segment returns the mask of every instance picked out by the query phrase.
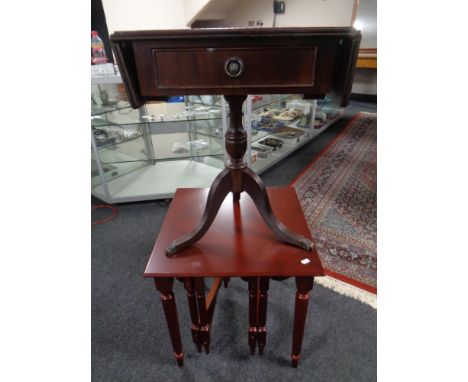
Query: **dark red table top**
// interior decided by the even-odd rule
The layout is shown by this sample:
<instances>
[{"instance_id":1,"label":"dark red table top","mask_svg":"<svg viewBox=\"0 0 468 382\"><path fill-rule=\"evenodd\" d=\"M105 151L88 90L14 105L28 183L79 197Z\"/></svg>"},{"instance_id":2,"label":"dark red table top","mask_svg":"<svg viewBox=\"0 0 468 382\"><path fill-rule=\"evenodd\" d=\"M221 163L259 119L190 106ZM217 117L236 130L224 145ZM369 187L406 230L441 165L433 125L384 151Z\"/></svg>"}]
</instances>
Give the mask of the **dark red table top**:
<instances>
[{"instance_id":1,"label":"dark red table top","mask_svg":"<svg viewBox=\"0 0 468 382\"><path fill-rule=\"evenodd\" d=\"M174 239L194 228L199 222L205 207L208 189L177 189L164 221L144 274L145 277L229 277L252 276L323 276L324 272L316 250L308 251L280 242L265 224L248 194L244 192L238 205L233 203L231 194L226 198L209 230L202 239L190 247L183 249L170 258L166 257L164 250ZM294 189L290 187L274 187L267 190L273 210L278 219L289 228L310 239L310 233Z\"/></svg>"}]
</instances>

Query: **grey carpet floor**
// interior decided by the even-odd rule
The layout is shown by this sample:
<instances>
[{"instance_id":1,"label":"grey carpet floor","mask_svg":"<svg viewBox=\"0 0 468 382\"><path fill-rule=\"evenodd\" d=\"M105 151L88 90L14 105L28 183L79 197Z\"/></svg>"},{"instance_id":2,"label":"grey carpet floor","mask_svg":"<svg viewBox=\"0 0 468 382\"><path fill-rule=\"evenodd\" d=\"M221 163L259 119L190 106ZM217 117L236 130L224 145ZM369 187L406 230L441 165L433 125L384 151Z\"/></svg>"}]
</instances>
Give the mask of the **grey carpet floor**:
<instances>
[{"instance_id":1,"label":"grey carpet floor","mask_svg":"<svg viewBox=\"0 0 468 382\"><path fill-rule=\"evenodd\" d=\"M178 281L174 286L185 355L185 367L176 367L159 297L151 280L143 279L142 274L168 207L162 200L118 205L120 215L112 221L92 227L92 381L281 381L292 379L299 381L376 381L376 311L368 306L318 285L312 291L304 336L302 358L297 369L289 367L295 289L293 280L278 282L272 281L270 285L267 325L267 345L263 356L250 357L247 344L248 306L247 284L237 278L230 281L229 288L220 290L212 331L210 355L198 354L191 340L189 324L190 320L184 290ZM352 115L359 111L377 111L374 104L352 102L346 111L346 116L311 142L261 176L267 185L287 185L341 130ZM106 212L98 210L93 214L93 219L98 219ZM100 202L93 198L92 202Z\"/></svg>"}]
</instances>

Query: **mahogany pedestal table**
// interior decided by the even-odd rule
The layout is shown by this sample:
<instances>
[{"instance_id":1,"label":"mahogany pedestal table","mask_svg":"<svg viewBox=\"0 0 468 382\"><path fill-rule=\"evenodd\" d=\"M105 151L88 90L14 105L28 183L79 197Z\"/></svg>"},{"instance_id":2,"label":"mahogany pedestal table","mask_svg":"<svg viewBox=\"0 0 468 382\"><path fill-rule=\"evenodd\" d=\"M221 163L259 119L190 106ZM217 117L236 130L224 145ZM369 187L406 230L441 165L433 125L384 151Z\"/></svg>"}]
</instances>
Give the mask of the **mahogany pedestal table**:
<instances>
[{"instance_id":1,"label":"mahogany pedestal table","mask_svg":"<svg viewBox=\"0 0 468 382\"><path fill-rule=\"evenodd\" d=\"M279 280L295 277L296 289L291 359L293 368L297 366L300 357L309 296L315 277L325 275L314 245L310 252L274 239L275 235L262 218L250 196L224 200L211 227L201 239L191 246L183 248L174 257L166 257L165 249L172 241L191 228L202 217L209 189L178 189L171 203L143 276L153 278L157 289L161 294L161 299L172 343L174 354L179 366L183 365L183 351L173 287L174 279L182 281L187 292L191 322L192 338L199 352L204 348L208 354L210 343L210 332L217 295L221 281L233 277L240 277L248 282L249 319L248 330L248 342L251 354L255 354L256 346L261 356L266 343L267 325L267 298L270 279ZM286 227L311 240L309 230L294 189L289 187L274 187L266 189L274 213ZM215 278L211 290L205 295L205 280L208 276ZM229 330L228 322L224 329Z\"/></svg>"},{"instance_id":2,"label":"mahogany pedestal table","mask_svg":"<svg viewBox=\"0 0 468 382\"><path fill-rule=\"evenodd\" d=\"M205 211L197 222L165 245L166 256L171 256L201 239L209 229L227 195L232 192L236 201L244 191L254 200L255 205L263 219L277 239L308 251L312 251L312 244L310 240L285 226L273 213L263 182L247 165L244 158L247 147L247 135L242 123L242 105L248 94L278 94L297 93L304 94L306 98L323 98L329 93L343 106L348 105L361 36L360 32L352 28L334 27L318 27L314 28L243 28L143 31L130 31L114 32L111 36L112 45L131 106L135 108L152 101L165 100L167 96L178 95L220 94L224 96L230 107L230 124L225 136L225 146L230 158L226 164L226 168L216 177L207 196Z\"/></svg>"}]
</instances>

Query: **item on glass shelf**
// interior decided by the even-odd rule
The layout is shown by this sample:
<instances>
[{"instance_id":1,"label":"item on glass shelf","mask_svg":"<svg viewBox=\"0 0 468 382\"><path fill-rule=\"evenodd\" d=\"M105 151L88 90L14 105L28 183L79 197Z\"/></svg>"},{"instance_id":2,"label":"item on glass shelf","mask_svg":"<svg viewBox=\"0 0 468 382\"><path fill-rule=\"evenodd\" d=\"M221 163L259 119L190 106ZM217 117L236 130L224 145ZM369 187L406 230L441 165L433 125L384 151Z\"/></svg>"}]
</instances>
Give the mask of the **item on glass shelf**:
<instances>
[{"instance_id":1,"label":"item on glass shelf","mask_svg":"<svg viewBox=\"0 0 468 382\"><path fill-rule=\"evenodd\" d=\"M275 135L281 137L281 138L292 139L297 139L298 142L300 138L300 137L304 135L304 133L302 130L295 128L286 126L282 128L275 132Z\"/></svg>"},{"instance_id":2,"label":"item on glass shelf","mask_svg":"<svg viewBox=\"0 0 468 382\"><path fill-rule=\"evenodd\" d=\"M266 146L256 143L254 144L252 144L251 149L255 151L256 151L258 157L261 158L267 158L273 150L271 147Z\"/></svg>"},{"instance_id":3,"label":"item on glass shelf","mask_svg":"<svg viewBox=\"0 0 468 382\"><path fill-rule=\"evenodd\" d=\"M187 146L193 150L196 151L201 151L209 148L209 144L205 141L201 139L199 140L191 141L187 142Z\"/></svg>"},{"instance_id":4,"label":"item on glass shelf","mask_svg":"<svg viewBox=\"0 0 468 382\"><path fill-rule=\"evenodd\" d=\"M213 128L212 133L213 135L217 136L222 137L223 133L222 129L218 127L214 127L216 128Z\"/></svg>"},{"instance_id":5,"label":"item on glass shelf","mask_svg":"<svg viewBox=\"0 0 468 382\"><path fill-rule=\"evenodd\" d=\"M310 114L306 115L301 116L297 124L298 127L309 127L310 123Z\"/></svg>"},{"instance_id":6,"label":"item on glass shelf","mask_svg":"<svg viewBox=\"0 0 468 382\"><path fill-rule=\"evenodd\" d=\"M287 110L283 110L280 114L273 117L274 120L287 121L291 121L303 115L304 114L302 111L294 109L285 109Z\"/></svg>"},{"instance_id":7,"label":"item on glass shelf","mask_svg":"<svg viewBox=\"0 0 468 382\"><path fill-rule=\"evenodd\" d=\"M260 122L260 123L265 124L271 123L272 117L264 115L261 115Z\"/></svg>"},{"instance_id":8,"label":"item on glass shelf","mask_svg":"<svg viewBox=\"0 0 468 382\"><path fill-rule=\"evenodd\" d=\"M318 99L317 101L317 105L320 106L324 105L329 104L332 102L332 98L331 100L330 96L326 95L323 99Z\"/></svg>"},{"instance_id":9,"label":"item on glass shelf","mask_svg":"<svg viewBox=\"0 0 468 382\"><path fill-rule=\"evenodd\" d=\"M311 109L311 105L308 101L300 99L295 99L291 101L286 103L286 108L289 109L293 109L301 111L304 114L309 114Z\"/></svg>"},{"instance_id":10,"label":"item on glass shelf","mask_svg":"<svg viewBox=\"0 0 468 382\"><path fill-rule=\"evenodd\" d=\"M314 129L320 129L323 125L324 123L323 122L319 120L315 120L314 123Z\"/></svg>"},{"instance_id":11,"label":"item on glass shelf","mask_svg":"<svg viewBox=\"0 0 468 382\"><path fill-rule=\"evenodd\" d=\"M251 123L252 128L257 130L261 130L270 132L274 132L281 128L285 126L285 123L280 121L273 121L269 119L266 117L262 117L262 121L253 120Z\"/></svg>"},{"instance_id":12,"label":"item on glass shelf","mask_svg":"<svg viewBox=\"0 0 468 382\"><path fill-rule=\"evenodd\" d=\"M273 131L277 131L276 130L281 128L285 126L285 123L280 121L272 121Z\"/></svg>"},{"instance_id":13,"label":"item on glass shelf","mask_svg":"<svg viewBox=\"0 0 468 382\"><path fill-rule=\"evenodd\" d=\"M251 127L255 129L259 129L260 128L264 125L265 125L265 121L263 119L261 120L252 120L251 123Z\"/></svg>"},{"instance_id":14,"label":"item on glass shelf","mask_svg":"<svg viewBox=\"0 0 468 382\"><path fill-rule=\"evenodd\" d=\"M133 138L139 134L138 130L128 129L122 126L109 122L105 122L110 124L108 125L104 125L99 127L99 129L93 128L97 143L107 144L110 143L120 143L126 140Z\"/></svg>"},{"instance_id":15,"label":"item on glass shelf","mask_svg":"<svg viewBox=\"0 0 468 382\"><path fill-rule=\"evenodd\" d=\"M92 131L93 131L96 142L102 143L103 142L107 140L108 136L107 132L104 131L96 128L92 127Z\"/></svg>"},{"instance_id":16,"label":"item on glass shelf","mask_svg":"<svg viewBox=\"0 0 468 382\"><path fill-rule=\"evenodd\" d=\"M282 140L274 138L268 137L259 142L259 144L265 145L273 148L273 150L275 150L282 147L283 143L284 143Z\"/></svg>"},{"instance_id":17,"label":"item on glass shelf","mask_svg":"<svg viewBox=\"0 0 468 382\"><path fill-rule=\"evenodd\" d=\"M135 126L136 128L133 127L133 125L129 125L123 126L116 124L112 124L108 126L108 130L106 131L110 131L110 133L116 137L116 141L117 143L125 141L133 138L139 135L140 135L140 130L136 124Z\"/></svg>"},{"instance_id":18,"label":"item on glass shelf","mask_svg":"<svg viewBox=\"0 0 468 382\"><path fill-rule=\"evenodd\" d=\"M267 108L263 108L263 111L259 114L263 119L263 117L272 118L277 115L281 113L280 110L272 108L271 109Z\"/></svg>"},{"instance_id":19,"label":"item on glass shelf","mask_svg":"<svg viewBox=\"0 0 468 382\"><path fill-rule=\"evenodd\" d=\"M201 139L199 140L191 141L185 142L187 143L179 142L174 142L171 151L174 153L185 153L189 151L189 149L193 150L194 151L201 151L205 150L209 148L209 144L205 141Z\"/></svg>"},{"instance_id":20,"label":"item on glass shelf","mask_svg":"<svg viewBox=\"0 0 468 382\"><path fill-rule=\"evenodd\" d=\"M331 119L335 117L338 113L339 112L335 109L329 108L324 108L321 110L325 113L326 113L328 119Z\"/></svg>"},{"instance_id":21,"label":"item on glass shelf","mask_svg":"<svg viewBox=\"0 0 468 382\"><path fill-rule=\"evenodd\" d=\"M187 144L182 142L174 142L171 149L172 153L184 153L188 152Z\"/></svg>"},{"instance_id":22,"label":"item on glass shelf","mask_svg":"<svg viewBox=\"0 0 468 382\"><path fill-rule=\"evenodd\" d=\"M315 118L318 120L324 121L323 122L327 120L327 114L325 112L321 111L319 111L317 110L315 114Z\"/></svg>"}]
</instances>

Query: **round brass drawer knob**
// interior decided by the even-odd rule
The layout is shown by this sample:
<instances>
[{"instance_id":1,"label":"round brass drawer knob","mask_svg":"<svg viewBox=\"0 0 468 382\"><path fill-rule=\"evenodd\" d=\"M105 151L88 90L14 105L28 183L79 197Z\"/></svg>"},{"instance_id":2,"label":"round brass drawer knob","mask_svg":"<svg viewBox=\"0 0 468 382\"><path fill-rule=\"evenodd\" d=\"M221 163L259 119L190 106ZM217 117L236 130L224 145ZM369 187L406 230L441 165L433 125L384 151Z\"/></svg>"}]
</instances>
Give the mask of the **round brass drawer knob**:
<instances>
[{"instance_id":1,"label":"round brass drawer knob","mask_svg":"<svg viewBox=\"0 0 468 382\"><path fill-rule=\"evenodd\" d=\"M231 77L238 77L243 72L244 66L243 60L237 57L231 57L226 60L225 65L226 66L224 66L226 74L227 74Z\"/></svg>"}]
</instances>

